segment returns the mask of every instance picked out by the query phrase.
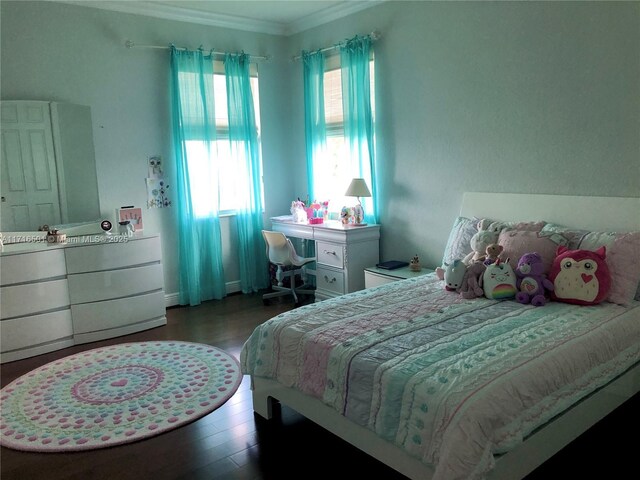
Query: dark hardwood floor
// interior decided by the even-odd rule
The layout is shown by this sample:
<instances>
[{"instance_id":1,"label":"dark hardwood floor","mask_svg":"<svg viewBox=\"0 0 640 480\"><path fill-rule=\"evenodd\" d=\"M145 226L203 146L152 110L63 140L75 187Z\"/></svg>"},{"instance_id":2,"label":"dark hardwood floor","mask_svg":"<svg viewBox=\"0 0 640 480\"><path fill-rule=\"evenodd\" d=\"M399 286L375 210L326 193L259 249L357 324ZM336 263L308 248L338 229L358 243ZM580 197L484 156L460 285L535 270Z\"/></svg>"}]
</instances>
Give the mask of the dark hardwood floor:
<instances>
[{"instance_id":1,"label":"dark hardwood floor","mask_svg":"<svg viewBox=\"0 0 640 480\"><path fill-rule=\"evenodd\" d=\"M254 416L248 378L245 378L237 393L222 407L197 421L172 431L136 443L91 451L65 454L20 452L5 448L0 449L1 480L48 479L210 479L215 478L244 479L317 478L341 477L399 479L405 478L284 406L281 421L268 422ZM232 295L221 301L214 301L192 308L172 308L167 311L168 324L163 327L106 341L91 343L28 359L2 365L0 382L3 386L32 369L59 358L81 351L115 343L151 340L180 340L211 344L239 357L243 343L258 324L294 306L285 299L264 306L260 295ZM566 478L595 478L612 479L637 478L638 467L635 458L638 442L634 437L640 424L640 403L637 396L586 433L530 475L527 480ZM630 434L632 440L622 440L621 431Z\"/></svg>"}]
</instances>

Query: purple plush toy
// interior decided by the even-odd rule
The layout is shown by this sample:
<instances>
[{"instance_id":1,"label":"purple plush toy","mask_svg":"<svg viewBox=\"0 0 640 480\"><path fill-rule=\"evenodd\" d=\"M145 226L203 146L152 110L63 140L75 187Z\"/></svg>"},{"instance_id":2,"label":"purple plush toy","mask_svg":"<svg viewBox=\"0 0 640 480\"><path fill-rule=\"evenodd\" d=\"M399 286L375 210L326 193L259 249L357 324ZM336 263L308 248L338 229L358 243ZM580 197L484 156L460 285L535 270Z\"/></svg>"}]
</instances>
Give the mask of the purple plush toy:
<instances>
[{"instance_id":1,"label":"purple plush toy","mask_svg":"<svg viewBox=\"0 0 640 480\"><path fill-rule=\"evenodd\" d=\"M544 306L546 303L545 291L548 290L552 291L554 288L553 283L547 279L543 273L544 267L540 254L534 252L525 254L519 259L518 265L516 271L517 280L516 285L518 292L515 299L520 303L525 304L530 303L535 306Z\"/></svg>"}]
</instances>

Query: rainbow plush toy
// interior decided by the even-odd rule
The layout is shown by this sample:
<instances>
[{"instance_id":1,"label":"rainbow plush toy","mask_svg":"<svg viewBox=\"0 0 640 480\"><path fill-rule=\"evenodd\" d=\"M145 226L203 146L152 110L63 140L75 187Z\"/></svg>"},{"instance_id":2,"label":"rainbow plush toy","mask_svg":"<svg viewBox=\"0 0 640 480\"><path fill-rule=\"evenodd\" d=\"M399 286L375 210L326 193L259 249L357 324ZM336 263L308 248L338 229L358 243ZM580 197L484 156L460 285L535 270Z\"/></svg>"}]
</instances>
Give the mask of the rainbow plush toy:
<instances>
[{"instance_id":1,"label":"rainbow plush toy","mask_svg":"<svg viewBox=\"0 0 640 480\"><path fill-rule=\"evenodd\" d=\"M483 288L485 296L490 299L502 300L514 298L516 294L516 278L513 270L509 263L509 258L504 262L499 258L495 263L488 265L482 277L480 286Z\"/></svg>"}]
</instances>

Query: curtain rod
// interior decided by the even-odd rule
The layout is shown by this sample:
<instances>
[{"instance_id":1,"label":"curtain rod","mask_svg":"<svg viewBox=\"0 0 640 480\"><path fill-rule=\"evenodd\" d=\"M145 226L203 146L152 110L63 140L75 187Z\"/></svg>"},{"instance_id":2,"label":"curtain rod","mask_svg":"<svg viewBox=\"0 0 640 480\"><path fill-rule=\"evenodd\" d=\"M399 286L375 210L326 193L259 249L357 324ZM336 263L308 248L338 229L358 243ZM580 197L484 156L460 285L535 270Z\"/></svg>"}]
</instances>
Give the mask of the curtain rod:
<instances>
[{"instance_id":1,"label":"curtain rod","mask_svg":"<svg viewBox=\"0 0 640 480\"><path fill-rule=\"evenodd\" d=\"M314 50L313 53L318 52L322 53L330 51L337 49L346 42L340 42L340 43L330 46L322 48L318 50ZM377 31L374 31L364 37L370 38L373 42L381 38L381 34ZM295 61L302 59L302 55L297 55L292 57L292 60Z\"/></svg>"},{"instance_id":2,"label":"curtain rod","mask_svg":"<svg viewBox=\"0 0 640 480\"><path fill-rule=\"evenodd\" d=\"M166 49L169 50L170 46L141 45L135 44L133 41L127 40L125 42L125 47L129 49L134 48L162 49ZM247 54L251 60L256 61L266 61L270 60L271 56L270 55L262 56ZM227 52L217 51L212 49L207 52L213 55L224 56ZM184 47L174 47L178 50L188 50L188 48ZM202 47L199 48L202 49Z\"/></svg>"}]
</instances>

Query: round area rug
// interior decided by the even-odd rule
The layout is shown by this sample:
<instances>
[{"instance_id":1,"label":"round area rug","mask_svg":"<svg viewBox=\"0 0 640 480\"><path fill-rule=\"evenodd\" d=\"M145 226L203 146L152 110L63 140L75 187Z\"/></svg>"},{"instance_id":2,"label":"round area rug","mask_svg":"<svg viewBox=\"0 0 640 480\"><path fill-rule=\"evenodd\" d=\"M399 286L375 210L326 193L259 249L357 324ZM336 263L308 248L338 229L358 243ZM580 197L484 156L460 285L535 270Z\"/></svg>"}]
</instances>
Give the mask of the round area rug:
<instances>
[{"instance_id":1,"label":"round area rug","mask_svg":"<svg viewBox=\"0 0 640 480\"><path fill-rule=\"evenodd\" d=\"M219 349L208 345L174 341L159 341L120 344L82 352L47 364L18 378L0 391L0 445L21 450L49 452L87 450L132 442L164 432L195 420L218 408L234 394L242 379L239 363L234 357Z\"/></svg>"}]
</instances>

